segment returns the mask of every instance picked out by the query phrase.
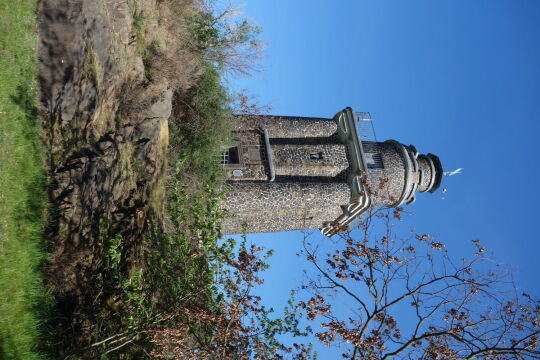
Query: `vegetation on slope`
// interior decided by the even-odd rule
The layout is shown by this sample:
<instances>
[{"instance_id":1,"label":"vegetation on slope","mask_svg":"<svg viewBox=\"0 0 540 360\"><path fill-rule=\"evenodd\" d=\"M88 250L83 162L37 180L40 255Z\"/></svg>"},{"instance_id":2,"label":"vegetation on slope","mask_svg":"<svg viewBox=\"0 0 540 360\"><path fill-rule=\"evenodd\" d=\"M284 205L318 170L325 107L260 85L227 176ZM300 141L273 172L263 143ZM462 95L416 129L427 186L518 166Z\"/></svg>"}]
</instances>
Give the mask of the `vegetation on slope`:
<instances>
[{"instance_id":1,"label":"vegetation on slope","mask_svg":"<svg viewBox=\"0 0 540 360\"><path fill-rule=\"evenodd\" d=\"M38 313L47 308L48 299L42 283L38 267L43 258L42 245L42 222L45 203L44 185L45 181L42 168L43 150L39 141L40 127L36 110L37 94L35 78L36 74L36 28L35 1L31 0L12 1L0 0L0 190L0 357L4 359L36 359L40 357L36 349L40 322Z\"/></svg>"},{"instance_id":2,"label":"vegetation on slope","mask_svg":"<svg viewBox=\"0 0 540 360\"><path fill-rule=\"evenodd\" d=\"M258 274L267 267L262 249L242 243L237 246L231 239L219 245L221 219L224 215L218 208L220 170L216 160L222 148L229 142L233 98L223 83L227 73L247 74L253 69L260 50L256 37L258 29L242 19L236 19L232 8L218 10L212 0L191 5L189 1L164 0L153 8L144 0L130 2L137 56L141 57L145 68L144 87L165 78L173 93L173 114L170 120L169 175L164 183L166 197L160 196L165 213L158 213L159 204L152 203L152 227L139 243L130 242L111 230L108 218L97 224L102 231L97 247L100 255L95 260L95 281L86 283L81 296L91 296L86 307L78 307L74 318L71 309L53 309L52 301L43 285L38 267L45 257L42 250L45 201L40 121L37 114L35 1L26 0L13 4L0 0L0 119L0 292L0 357L8 359L32 359L45 357L38 349L43 349L53 358L114 358L169 357L172 350L176 357L247 358L255 354L260 358L270 358L279 352L292 352L275 338L282 332L301 333L292 315L285 319L271 319L272 309L265 309L251 290L261 281ZM46 334L44 323L51 329L76 319L75 334L68 326L54 334ZM142 174L145 169L133 167Z\"/></svg>"},{"instance_id":3,"label":"vegetation on slope","mask_svg":"<svg viewBox=\"0 0 540 360\"><path fill-rule=\"evenodd\" d=\"M98 276L99 295L106 300L90 319L99 337L93 337L93 343L70 354L85 357L108 356L114 358L121 353L126 359L150 355L159 358L205 358L238 359L255 355L261 358L273 358L277 353L293 351L277 341L278 334L286 332L302 334L291 314L286 319L271 319L272 310L261 305L260 298L251 294L252 288L262 281L258 274L267 267L262 249L242 243L238 246L231 239L219 245L221 219L225 216L218 206L220 196L218 154L230 141L232 105L233 100L225 86L223 78L227 72L246 72L247 63L230 61L230 49L252 43L258 29L243 21L235 25L221 23L231 9L225 9L220 17L207 4L186 10L188 37L179 29L167 26L168 33L178 33L187 41L184 45L199 58L199 75L188 91L174 88L173 114L169 121L169 159L170 165L163 228L158 225L147 235L137 258L125 256L129 245L120 236L104 235L103 270ZM172 53L183 53L172 44L163 47L145 31L145 19L151 18L150 14L138 13L135 19L140 52L143 57L150 81L164 71L179 77L164 61ZM300 346L296 351L307 354L308 349Z\"/></svg>"}]
</instances>

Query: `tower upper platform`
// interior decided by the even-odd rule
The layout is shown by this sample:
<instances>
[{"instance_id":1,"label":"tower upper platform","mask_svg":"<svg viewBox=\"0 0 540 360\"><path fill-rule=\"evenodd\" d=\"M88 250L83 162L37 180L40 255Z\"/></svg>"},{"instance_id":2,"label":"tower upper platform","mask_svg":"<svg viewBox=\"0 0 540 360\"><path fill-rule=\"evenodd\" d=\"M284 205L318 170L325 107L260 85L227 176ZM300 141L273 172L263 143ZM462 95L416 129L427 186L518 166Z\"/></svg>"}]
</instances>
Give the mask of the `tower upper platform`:
<instances>
[{"instance_id":1,"label":"tower upper platform","mask_svg":"<svg viewBox=\"0 0 540 360\"><path fill-rule=\"evenodd\" d=\"M413 145L406 146L394 140L388 140L384 142L374 141L375 137L365 133L366 127L361 125L365 118L359 118L366 113L356 113L349 107L337 113L333 118L338 125L337 132L340 140L347 146L350 162L349 172L347 180L351 190L351 201L342 207L343 212L337 219L325 222L321 230L325 235L330 236L346 228L348 224L372 206L385 206L396 207L414 202L416 198L416 192L433 192L440 186L443 172L442 166L438 157L432 154L423 155L419 154Z\"/></svg>"}]
</instances>

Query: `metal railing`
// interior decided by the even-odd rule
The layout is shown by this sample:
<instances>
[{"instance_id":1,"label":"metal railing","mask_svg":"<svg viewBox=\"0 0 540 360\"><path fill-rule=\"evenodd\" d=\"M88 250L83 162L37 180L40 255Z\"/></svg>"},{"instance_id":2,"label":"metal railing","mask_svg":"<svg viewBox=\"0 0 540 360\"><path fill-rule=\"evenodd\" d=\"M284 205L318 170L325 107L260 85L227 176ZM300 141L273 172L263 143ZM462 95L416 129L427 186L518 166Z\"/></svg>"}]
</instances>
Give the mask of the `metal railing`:
<instances>
[{"instance_id":1,"label":"metal railing","mask_svg":"<svg viewBox=\"0 0 540 360\"><path fill-rule=\"evenodd\" d=\"M376 137L371 116L369 112L356 112L355 114L356 116L358 132L359 139L362 141L376 142Z\"/></svg>"}]
</instances>

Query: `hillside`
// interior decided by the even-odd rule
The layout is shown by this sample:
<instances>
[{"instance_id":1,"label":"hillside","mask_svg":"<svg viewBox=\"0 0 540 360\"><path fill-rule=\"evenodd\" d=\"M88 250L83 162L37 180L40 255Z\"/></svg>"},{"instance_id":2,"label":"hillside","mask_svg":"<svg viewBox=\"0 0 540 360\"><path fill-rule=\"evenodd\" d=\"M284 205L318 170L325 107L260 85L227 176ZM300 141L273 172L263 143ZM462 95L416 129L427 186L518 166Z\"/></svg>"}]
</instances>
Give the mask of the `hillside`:
<instances>
[{"instance_id":1,"label":"hillside","mask_svg":"<svg viewBox=\"0 0 540 360\"><path fill-rule=\"evenodd\" d=\"M11 80L0 87L1 124L0 164L3 174L0 192L3 220L0 224L0 326L0 357L7 359L55 359L107 358L111 359L170 358L172 350L176 358L206 357L236 359L257 354L267 359L282 351L291 351L276 340L275 335L297 328L295 324L272 319L258 297L250 294L252 288L262 281L257 274L267 268L263 249L230 239L219 240L222 219L227 215L219 208L221 170L216 159L230 139L232 111L252 114L258 110L245 94L231 95L225 84L228 74L249 74L261 52L256 37L259 30L237 14L235 7L222 7L214 0L44 0L37 3L27 0L14 6L0 0L0 28L7 36L0 39L3 78Z\"/></svg>"}]
</instances>

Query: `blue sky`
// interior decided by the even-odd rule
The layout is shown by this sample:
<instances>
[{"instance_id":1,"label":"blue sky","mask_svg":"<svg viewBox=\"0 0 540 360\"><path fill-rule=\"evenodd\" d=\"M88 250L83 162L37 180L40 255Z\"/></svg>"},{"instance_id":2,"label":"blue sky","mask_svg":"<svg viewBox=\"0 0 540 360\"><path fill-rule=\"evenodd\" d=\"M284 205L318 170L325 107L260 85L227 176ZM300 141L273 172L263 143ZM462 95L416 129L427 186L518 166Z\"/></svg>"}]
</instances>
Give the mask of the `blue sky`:
<instances>
[{"instance_id":1,"label":"blue sky","mask_svg":"<svg viewBox=\"0 0 540 360\"><path fill-rule=\"evenodd\" d=\"M480 239L497 260L515 267L517 284L529 293L540 295L538 256L540 249L538 230L539 177L538 144L540 109L540 2L519 0L408 1L253 0L243 5L245 15L263 28L261 38L267 45L263 71L250 78L231 80L235 89L246 88L259 97L260 102L271 104L273 114L330 117L348 105L359 111L371 111L378 140L394 139L416 146L420 152L430 152L439 156L446 171L464 167L463 174L445 178L443 184L449 191L445 194L420 194L415 203L406 209L415 213L405 225L436 236L447 244L450 251L459 254L474 239ZM264 298L278 308L285 303L290 289L297 285L307 264L295 256L301 245L301 233L251 234L249 240L276 250L262 292Z\"/></svg>"}]
</instances>

